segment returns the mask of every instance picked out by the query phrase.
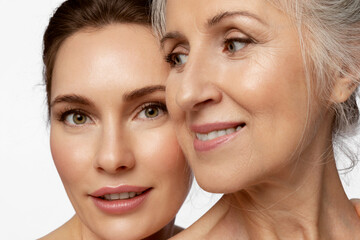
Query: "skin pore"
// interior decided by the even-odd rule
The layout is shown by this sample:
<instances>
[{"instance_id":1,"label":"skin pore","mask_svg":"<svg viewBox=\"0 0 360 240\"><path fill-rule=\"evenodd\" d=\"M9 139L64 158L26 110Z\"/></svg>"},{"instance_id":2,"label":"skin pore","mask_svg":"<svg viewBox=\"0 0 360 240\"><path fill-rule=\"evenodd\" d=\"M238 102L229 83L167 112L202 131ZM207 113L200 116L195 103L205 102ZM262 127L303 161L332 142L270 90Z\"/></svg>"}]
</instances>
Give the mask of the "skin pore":
<instances>
[{"instance_id":1,"label":"skin pore","mask_svg":"<svg viewBox=\"0 0 360 240\"><path fill-rule=\"evenodd\" d=\"M353 239L360 234L360 219L343 190L336 167L332 146L332 125L334 117L331 104L345 101L354 90L346 78L337 77L331 98L323 99L308 90L302 56L297 31L289 16L264 0L180 0L168 0L166 10L166 32L161 42L167 60L172 68L168 77L166 98L170 114L175 123L179 142L200 186L210 192L225 193L224 197L207 213L190 228L177 235L175 239ZM310 99L311 108L307 107Z\"/></svg>"},{"instance_id":2,"label":"skin pore","mask_svg":"<svg viewBox=\"0 0 360 240\"><path fill-rule=\"evenodd\" d=\"M53 81L51 91L51 131L50 136L52 156L69 198L76 212L75 216L67 223L44 239L163 239L167 239L180 230L174 226L174 219L188 192L191 183L190 172L180 148L177 142L173 125L169 118L165 103L165 84L168 68L162 59L157 42L149 27L135 24L113 24L97 29L85 29L74 34L64 41L58 52L53 73ZM134 199L146 195L145 199L137 207L116 212L107 211L98 207L97 202L105 201L106 195L98 197L96 192L103 188L113 188L133 185L147 190ZM124 192L138 192L132 189Z\"/></svg>"}]
</instances>

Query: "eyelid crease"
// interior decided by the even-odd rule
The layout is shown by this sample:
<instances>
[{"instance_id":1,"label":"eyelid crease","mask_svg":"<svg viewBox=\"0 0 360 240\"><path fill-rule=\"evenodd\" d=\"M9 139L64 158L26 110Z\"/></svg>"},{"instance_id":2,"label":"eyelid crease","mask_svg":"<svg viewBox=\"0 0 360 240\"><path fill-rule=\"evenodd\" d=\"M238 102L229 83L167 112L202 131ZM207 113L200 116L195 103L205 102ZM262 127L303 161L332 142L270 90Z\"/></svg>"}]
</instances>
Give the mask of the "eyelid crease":
<instances>
[{"instance_id":1,"label":"eyelid crease","mask_svg":"<svg viewBox=\"0 0 360 240\"><path fill-rule=\"evenodd\" d=\"M224 40L224 44L225 44L236 41L239 42L245 43L248 44L252 43L256 43L253 39L249 38L240 38L235 37L231 38L225 38Z\"/></svg>"},{"instance_id":2,"label":"eyelid crease","mask_svg":"<svg viewBox=\"0 0 360 240\"><path fill-rule=\"evenodd\" d=\"M166 33L165 34L161 39L160 42L161 49L164 49L165 45L166 42L171 40L184 41L186 38L183 34L178 31L175 31Z\"/></svg>"},{"instance_id":3,"label":"eyelid crease","mask_svg":"<svg viewBox=\"0 0 360 240\"><path fill-rule=\"evenodd\" d=\"M188 55L188 51L185 47L180 44L180 45L173 46L175 47L170 51L169 52L167 55L165 52L165 57L164 57L166 62L171 63L173 63L173 60L171 58L176 55ZM174 50L179 49L176 51Z\"/></svg>"},{"instance_id":4,"label":"eyelid crease","mask_svg":"<svg viewBox=\"0 0 360 240\"><path fill-rule=\"evenodd\" d=\"M205 26L206 29L211 28L220 23L228 18L235 17L245 17L252 20L256 20L259 23L267 27L271 26L267 23L265 21L255 14L248 11L223 11L210 18L206 21ZM161 49L164 50L166 42L173 40L175 41L175 39L177 43L176 45L180 42L185 42L187 38L184 34L178 31L172 31L164 34L160 41ZM253 39L250 34L244 33L248 35Z\"/></svg>"}]
</instances>

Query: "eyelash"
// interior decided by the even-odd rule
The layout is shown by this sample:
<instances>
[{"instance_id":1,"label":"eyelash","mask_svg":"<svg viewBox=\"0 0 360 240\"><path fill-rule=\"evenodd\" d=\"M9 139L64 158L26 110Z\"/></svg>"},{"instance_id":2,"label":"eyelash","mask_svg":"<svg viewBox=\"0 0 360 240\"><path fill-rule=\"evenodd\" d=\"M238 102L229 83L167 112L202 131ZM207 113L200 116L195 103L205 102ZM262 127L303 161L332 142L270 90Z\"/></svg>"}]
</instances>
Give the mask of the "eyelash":
<instances>
[{"instance_id":1,"label":"eyelash","mask_svg":"<svg viewBox=\"0 0 360 240\"><path fill-rule=\"evenodd\" d=\"M248 46L249 44L254 43L256 43L250 38L227 38L229 39L224 39L224 44L223 42L224 50L222 51L227 51L227 49L226 49L229 44L233 42L238 42L243 43L245 44L244 48ZM235 53L231 53L229 54L233 54Z\"/></svg>"},{"instance_id":2,"label":"eyelash","mask_svg":"<svg viewBox=\"0 0 360 240\"><path fill-rule=\"evenodd\" d=\"M243 43L245 44L244 48L248 45L256 42L253 39L249 38L227 38L229 39L224 39L223 44L223 50L224 52L228 52L226 48L227 48L228 45L233 42L238 42ZM165 56L165 61L170 64L171 68L179 68L183 66L184 64L177 66L176 62L174 61L174 57L181 55L186 55L186 53L178 52L171 52ZM230 55L235 53L229 53Z\"/></svg>"},{"instance_id":3,"label":"eyelash","mask_svg":"<svg viewBox=\"0 0 360 240\"><path fill-rule=\"evenodd\" d=\"M65 123L66 125L73 126L72 124L67 123L66 118L71 114L77 114L85 116L87 119L91 120L93 119L89 117L89 114L82 110L73 108L68 108L58 114L58 118L57 116L58 121ZM82 125L84 124L79 124L78 127Z\"/></svg>"},{"instance_id":4,"label":"eyelash","mask_svg":"<svg viewBox=\"0 0 360 240\"><path fill-rule=\"evenodd\" d=\"M66 124L66 118L71 114L77 114L82 115L91 120L92 120L85 111L79 109L69 108L68 108L58 114L57 119L58 121L63 122ZM151 103L146 103L141 106L140 109L136 115L137 117L143 111L150 108L156 108L162 111L163 111L164 114L169 113L165 104L161 102L149 102ZM158 118L156 117L154 118L147 118L149 119L153 119Z\"/></svg>"},{"instance_id":5,"label":"eyelash","mask_svg":"<svg viewBox=\"0 0 360 240\"><path fill-rule=\"evenodd\" d=\"M161 102L149 102L151 103L146 103L141 106L140 109L136 115L136 117L140 117L138 116L145 110L151 108L156 108L162 111L163 111L164 114L167 114L168 112L167 108L165 104ZM153 120L159 117L160 116L157 116L153 118L148 118L146 119Z\"/></svg>"},{"instance_id":6,"label":"eyelash","mask_svg":"<svg viewBox=\"0 0 360 240\"><path fill-rule=\"evenodd\" d=\"M165 61L170 64L170 67L173 68L177 67L176 62L172 59L175 57L179 55L187 55L184 53L179 52L175 53L177 52L173 52L165 56Z\"/></svg>"}]
</instances>

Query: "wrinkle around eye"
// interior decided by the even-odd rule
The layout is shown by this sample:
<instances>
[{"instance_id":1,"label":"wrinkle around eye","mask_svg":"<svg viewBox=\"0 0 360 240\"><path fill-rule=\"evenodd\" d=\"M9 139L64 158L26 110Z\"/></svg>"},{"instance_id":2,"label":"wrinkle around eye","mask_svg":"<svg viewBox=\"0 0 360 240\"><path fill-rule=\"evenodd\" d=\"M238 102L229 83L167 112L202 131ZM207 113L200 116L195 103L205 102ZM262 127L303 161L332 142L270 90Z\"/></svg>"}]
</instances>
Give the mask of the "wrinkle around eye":
<instances>
[{"instance_id":1,"label":"wrinkle around eye","mask_svg":"<svg viewBox=\"0 0 360 240\"><path fill-rule=\"evenodd\" d=\"M183 66L187 61L189 51L186 46L180 45L176 45L165 57L165 61L169 63L171 68L178 68Z\"/></svg>"}]
</instances>

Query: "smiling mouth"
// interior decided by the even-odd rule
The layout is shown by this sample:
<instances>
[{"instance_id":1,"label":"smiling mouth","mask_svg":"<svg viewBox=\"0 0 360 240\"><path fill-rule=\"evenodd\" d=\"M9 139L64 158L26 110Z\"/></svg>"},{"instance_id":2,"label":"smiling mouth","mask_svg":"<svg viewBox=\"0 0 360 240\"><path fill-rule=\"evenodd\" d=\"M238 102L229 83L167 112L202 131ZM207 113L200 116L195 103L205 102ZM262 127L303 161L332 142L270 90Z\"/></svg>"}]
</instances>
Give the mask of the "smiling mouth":
<instances>
[{"instance_id":1,"label":"smiling mouth","mask_svg":"<svg viewBox=\"0 0 360 240\"><path fill-rule=\"evenodd\" d=\"M149 190L151 189L148 189L142 192L126 192L110 194L106 194L98 197L104 200L111 201L121 200L125 200L134 198L143 194Z\"/></svg>"},{"instance_id":2,"label":"smiling mouth","mask_svg":"<svg viewBox=\"0 0 360 240\"><path fill-rule=\"evenodd\" d=\"M239 131L243 128L244 128L246 124L244 123L243 123L239 125L238 126L229 128L216 130L206 133L197 133L195 134L197 139L201 141L208 141L224 136L232 134Z\"/></svg>"}]
</instances>

